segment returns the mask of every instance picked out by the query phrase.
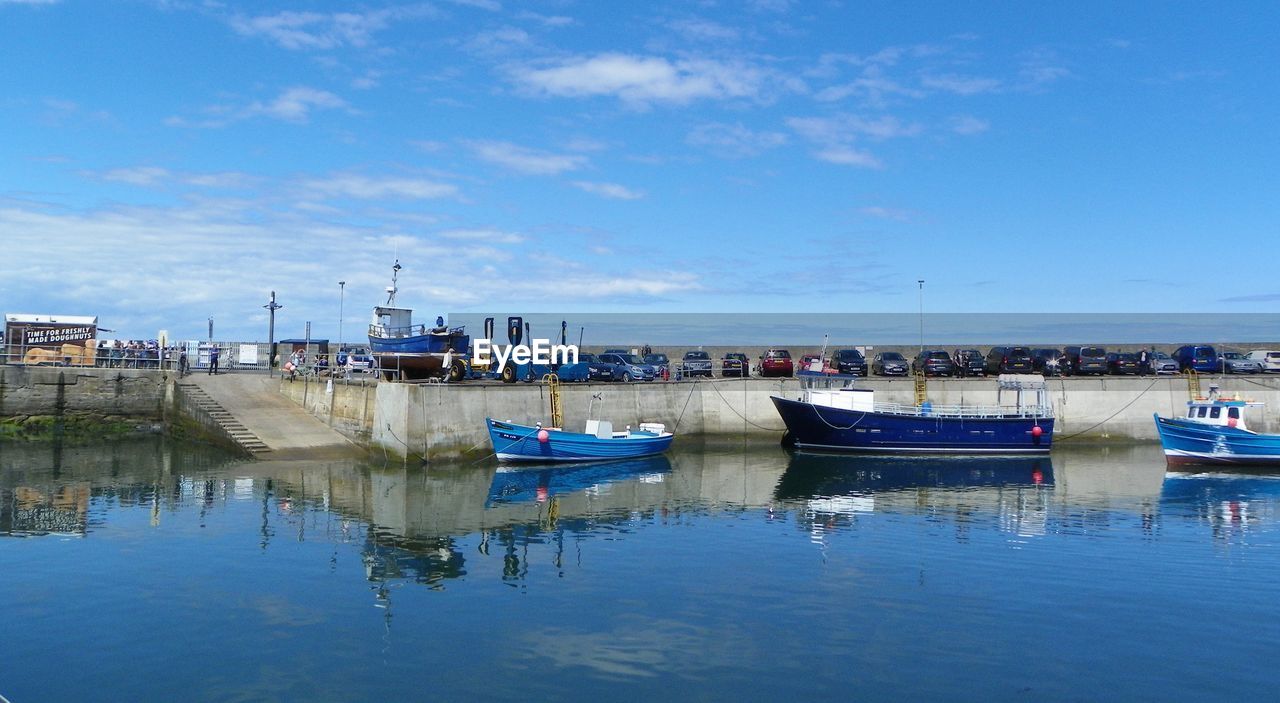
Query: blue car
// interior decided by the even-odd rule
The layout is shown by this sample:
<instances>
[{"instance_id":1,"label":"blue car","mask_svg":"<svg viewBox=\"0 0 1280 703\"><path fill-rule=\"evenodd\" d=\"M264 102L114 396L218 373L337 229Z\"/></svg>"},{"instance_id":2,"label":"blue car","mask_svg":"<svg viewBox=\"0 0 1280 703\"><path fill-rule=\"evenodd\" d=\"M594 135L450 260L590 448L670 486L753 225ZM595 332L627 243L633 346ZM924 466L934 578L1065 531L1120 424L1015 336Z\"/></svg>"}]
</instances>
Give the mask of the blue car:
<instances>
[{"instance_id":1,"label":"blue car","mask_svg":"<svg viewBox=\"0 0 1280 703\"><path fill-rule=\"evenodd\" d=\"M626 382L637 381L654 381L656 374L654 367L644 363L637 355L617 353L605 353L598 356L600 362L612 366L616 378Z\"/></svg>"},{"instance_id":2,"label":"blue car","mask_svg":"<svg viewBox=\"0 0 1280 703\"><path fill-rule=\"evenodd\" d=\"M1181 370L1193 369L1198 372L1215 373L1219 370L1218 354L1213 346L1205 345L1186 345L1178 348L1172 356L1178 363Z\"/></svg>"},{"instance_id":3,"label":"blue car","mask_svg":"<svg viewBox=\"0 0 1280 703\"><path fill-rule=\"evenodd\" d=\"M614 365L600 361L595 355L582 353L578 355L578 363L561 365L557 371L557 375L562 381L575 382L612 381L622 378L617 372Z\"/></svg>"}]
</instances>

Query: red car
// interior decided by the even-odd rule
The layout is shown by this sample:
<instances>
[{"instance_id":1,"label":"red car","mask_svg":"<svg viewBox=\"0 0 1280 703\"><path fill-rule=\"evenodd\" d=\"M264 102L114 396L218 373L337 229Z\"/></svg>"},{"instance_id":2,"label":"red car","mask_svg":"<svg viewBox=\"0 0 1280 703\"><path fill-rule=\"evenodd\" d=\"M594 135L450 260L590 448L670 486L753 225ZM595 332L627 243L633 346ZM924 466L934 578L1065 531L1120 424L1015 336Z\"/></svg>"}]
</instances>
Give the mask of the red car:
<instances>
[{"instance_id":1,"label":"red car","mask_svg":"<svg viewBox=\"0 0 1280 703\"><path fill-rule=\"evenodd\" d=\"M789 351L784 349L771 349L766 351L761 358L760 371L762 376L777 376L792 377L794 370L793 363Z\"/></svg>"}]
</instances>

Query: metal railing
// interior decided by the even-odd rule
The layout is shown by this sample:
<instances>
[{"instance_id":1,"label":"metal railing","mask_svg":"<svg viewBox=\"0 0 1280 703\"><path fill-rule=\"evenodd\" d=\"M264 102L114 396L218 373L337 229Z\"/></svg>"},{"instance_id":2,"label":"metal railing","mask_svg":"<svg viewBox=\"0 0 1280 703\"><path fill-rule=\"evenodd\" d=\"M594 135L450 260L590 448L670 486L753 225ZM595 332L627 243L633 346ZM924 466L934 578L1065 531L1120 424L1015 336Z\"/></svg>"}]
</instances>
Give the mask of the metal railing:
<instances>
[{"instance_id":1,"label":"metal railing","mask_svg":"<svg viewBox=\"0 0 1280 703\"><path fill-rule=\"evenodd\" d=\"M1052 407L1047 405L1029 406L1014 406L930 405L910 405L897 403L875 402L874 412L901 415L932 417L970 417L983 418L1016 417L1022 418L1053 417Z\"/></svg>"}]
</instances>

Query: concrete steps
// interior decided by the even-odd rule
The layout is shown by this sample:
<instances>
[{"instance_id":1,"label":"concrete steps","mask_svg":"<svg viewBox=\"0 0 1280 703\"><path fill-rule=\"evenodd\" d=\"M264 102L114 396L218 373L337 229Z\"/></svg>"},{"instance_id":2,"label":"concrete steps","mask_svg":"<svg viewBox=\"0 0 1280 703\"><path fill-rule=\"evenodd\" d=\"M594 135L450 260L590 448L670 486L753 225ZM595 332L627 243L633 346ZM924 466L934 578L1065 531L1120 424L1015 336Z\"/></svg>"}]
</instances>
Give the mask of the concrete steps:
<instances>
[{"instance_id":1,"label":"concrete steps","mask_svg":"<svg viewBox=\"0 0 1280 703\"><path fill-rule=\"evenodd\" d=\"M272 451L268 446L221 405L207 394L205 390L194 382L180 382L177 387L188 396L195 405L210 418L237 444L252 455L259 456Z\"/></svg>"}]
</instances>

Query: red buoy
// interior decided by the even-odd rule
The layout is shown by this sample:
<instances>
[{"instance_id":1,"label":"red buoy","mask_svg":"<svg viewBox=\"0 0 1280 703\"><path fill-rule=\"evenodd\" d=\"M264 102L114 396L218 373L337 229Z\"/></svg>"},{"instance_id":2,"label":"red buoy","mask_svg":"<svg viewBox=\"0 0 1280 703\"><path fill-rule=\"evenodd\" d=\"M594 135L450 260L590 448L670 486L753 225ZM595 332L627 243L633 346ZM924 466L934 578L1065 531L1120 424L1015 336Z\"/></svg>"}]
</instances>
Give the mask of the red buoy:
<instances>
[{"instance_id":1,"label":"red buoy","mask_svg":"<svg viewBox=\"0 0 1280 703\"><path fill-rule=\"evenodd\" d=\"M1033 437L1038 438L1043 434L1043 428L1037 425L1032 428L1031 433Z\"/></svg>"},{"instance_id":2,"label":"red buoy","mask_svg":"<svg viewBox=\"0 0 1280 703\"><path fill-rule=\"evenodd\" d=\"M549 440L549 434L547 430L543 429L537 433L537 438L540 443L547 443Z\"/></svg>"},{"instance_id":3,"label":"red buoy","mask_svg":"<svg viewBox=\"0 0 1280 703\"><path fill-rule=\"evenodd\" d=\"M1237 426L1238 422L1236 418L1229 418L1227 423L1229 427L1233 428Z\"/></svg>"}]
</instances>

